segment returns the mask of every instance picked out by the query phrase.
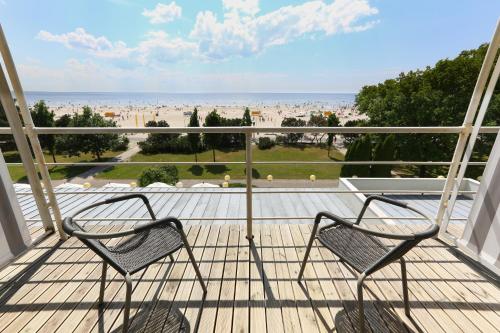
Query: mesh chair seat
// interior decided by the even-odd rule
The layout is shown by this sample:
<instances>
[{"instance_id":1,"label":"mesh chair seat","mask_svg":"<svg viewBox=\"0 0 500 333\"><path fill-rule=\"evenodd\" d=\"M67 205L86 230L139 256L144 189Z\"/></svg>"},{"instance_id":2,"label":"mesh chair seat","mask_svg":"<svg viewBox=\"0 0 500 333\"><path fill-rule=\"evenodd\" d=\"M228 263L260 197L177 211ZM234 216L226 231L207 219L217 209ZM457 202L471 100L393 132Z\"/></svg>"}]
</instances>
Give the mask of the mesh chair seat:
<instances>
[{"instance_id":1,"label":"mesh chair seat","mask_svg":"<svg viewBox=\"0 0 500 333\"><path fill-rule=\"evenodd\" d=\"M154 262L174 252L183 246L183 242L179 233L173 226L164 224L142 231L113 247L106 247L107 254L120 266L127 272L134 273Z\"/></svg>"},{"instance_id":2,"label":"mesh chair seat","mask_svg":"<svg viewBox=\"0 0 500 333\"><path fill-rule=\"evenodd\" d=\"M194 268L197 277L206 296L207 289L200 272L189 244L181 222L176 217L167 217L157 220L148 199L145 195L134 193L108 199L100 202L94 203L75 212L73 217L66 217L63 222L63 229L69 236L75 236L103 259L99 298L99 306L103 304L106 285L106 277L108 264L124 276L126 287L125 304L123 314L124 318L122 329L124 333L128 332L130 315L132 287L132 274L169 255L172 262L175 262L172 253L184 247ZM96 233L88 232L74 221L74 217L84 212L99 206L125 201L131 199L139 199L143 201L151 217L151 221L127 230L107 233ZM104 239L116 239L123 237L128 237L116 246L108 247L99 240Z\"/></svg>"},{"instance_id":3,"label":"mesh chair seat","mask_svg":"<svg viewBox=\"0 0 500 333\"><path fill-rule=\"evenodd\" d=\"M318 240L326 247L351 266L358 272L363 272L389 252L389 249L380 242L376 237L366 234L354 229L342 225L338 225L333 227L321 230L318 234Z\"/></svg>"}]
</instances>

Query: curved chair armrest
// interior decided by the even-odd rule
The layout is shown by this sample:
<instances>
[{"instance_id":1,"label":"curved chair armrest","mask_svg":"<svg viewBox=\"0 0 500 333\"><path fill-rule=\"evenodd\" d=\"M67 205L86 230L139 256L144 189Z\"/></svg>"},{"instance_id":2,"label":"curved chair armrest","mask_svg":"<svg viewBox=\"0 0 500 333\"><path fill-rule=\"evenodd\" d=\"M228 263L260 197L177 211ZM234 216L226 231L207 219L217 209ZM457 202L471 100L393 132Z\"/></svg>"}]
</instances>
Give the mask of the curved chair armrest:
<instances>
[{"instance_id":1,"label":"curved chair armrest","mask_svg":"<svg viewBox=\"0 0 500 333\"><path fill-rule=\"evenodd\" d=\"M98 202L94 203L79 210L73 214L72 218L82 213L83 212L101 205L109 204L121 201L125 201L131 199L137 198L141 199L144 203L148 211L148 212L153 220L156 220L156 217L149 202L149 201L145 195L136 193L134 194L129 194L121 196L115 197Z\"/></svg>"},{"instance_id":2,"label":"curved chair armrest","mask_svg":"<svg viewBox=\"0 0 500 333\"><path fill-rule=\"evenodd\" d=\"M404 202L385 197L376 195L371 195L373 196L368 196L363 206L362 210L361 210L355 223L359 225L370 203L374 200L382 201L383 202L404 208L408 208L408 204Z\"/></svg>"},{"instance_id":3,"label":"curved chair armrest","mask_svg":"<svg viewBox=\"0 0 500 333\"><path fill-rule=\"evenodd\" d=\"M395 233L388 233L374 230L362 227L356 224L352 224L351 228L361 232L367 234L381 238L384 238L398 240L413 240L417 239L416 234L412 233L405 234Z\"/></svg>"},{"instance_id":4,"label":"curved chair armrest","mask_svg":"<svg viewBox=\"0 0 500 333\"><path fill-rule=\"evenodd\" d=\"M67 233L71 236L76 236L77 238L88 239L109 239L122 237L134 235L160 225L173 223L177 229L182 230L183 228L181 222L177 219L173 217L169 217L136 226L134 228L122 231L117 232L103 233L93 233L74 229L71 225L72 219L73 218L69 217L64 219L63 225L66 233Z\"/></svg>"},{"instance_id":5,"label":"curved chair armrest","mask_svg":"<svg viewBox=\"0 0 500 333\"><path fill-rule=\"evenodd\" d=\"M342 224L350 226L353 225L353 222L350 222L330 212L325 211L321 211L323 212L320 212L316 215L314 223L317 224L319 224L324 217L329 219L337 223L338 224Z\"/></svg>"},{"instance_id":6,"label":"curved chair armrest","mask_svg":"<svg viewBox=\"0 0 500 333\"><path fill-rule=\"evenodd\" d=\"M369 196L365 202L362 210L356 222L349 222L338 216L329 212L321 212L317 214L315 221L316 225L320 222L323 216L336 222L321 229L325 229L341 224L345 226L370 235L383 238L398 240L420 240L434 236L438 232L439 228L432 220L432 219L422 212L410 206L406 203L381 196ZM410 210L418 214L426 219L431 224L430 227L423 231L416 233L401 234L399 233L387 233L366 228L359 225L362 218L369 204L374 200L378 200Z\"/></svg>"}]
</instances>

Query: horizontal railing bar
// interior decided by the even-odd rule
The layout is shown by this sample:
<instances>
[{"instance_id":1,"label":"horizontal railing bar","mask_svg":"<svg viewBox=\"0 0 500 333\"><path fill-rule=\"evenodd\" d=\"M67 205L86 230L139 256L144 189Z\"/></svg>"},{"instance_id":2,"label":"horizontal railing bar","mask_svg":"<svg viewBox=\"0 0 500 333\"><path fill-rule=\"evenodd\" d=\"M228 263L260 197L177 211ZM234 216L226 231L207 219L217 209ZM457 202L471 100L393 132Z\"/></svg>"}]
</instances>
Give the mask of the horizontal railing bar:
<instances>
[{"instance_id":1,"label":"horizontal railing bar","mask_svg":"<svg viewBox=\"0 0 500 333\"><path fill-rule=\"evenodd\" d=\"M320 165L324 164L337 165L428 165L443 166L450 165L452 162L440 161L401 161L396 161L260 161L252 162L252 164L261 165L288 165L299 164L303 165L314 164ZM170 161L117 161L113 162L48 162L44 164L47 166L96 166L139 165L242 165L246 163L242 161L218 162L212 162L208 161L204 162ZM483 166L488 162L469 162L468 165ZM6 165L15 166L22 166L22 163L18 162L10 162ZM460 165L463 162L459 162Z\"/></svg>"},{"instance_id":2,"label":"horizontal railing bar","mask_svg":"<svg viewBox=\"0 0 500 333\"><path fill-rule=\"evenodd\" d=\"M282 190L260 190L255 187L253 194L308 194L312 193L325 194L402 194L442 194L442 191L434 190L425 191L409 190L358 190L354 191L338 190L303 190L305 191L297 190L290 191ZM231 190L198 191L177 189L173 190L155 191L105 191L101 190L97 191L69 191L61 192L55 191L55 195L63 195L74 194L81 195L104 194L130 194L134 193L147 194L224 194L239 194L241 195L246 194L245 189L232 188ZM18 192L17 195L22 196L32 195L32 192ZM475 194L477 191L459 191L460 194Z\"/></svg>"},{"instance_id":3,"label":"horizontal railing bar","mask_svg":"<svg viewBox=\"0 0 500 333\"><path fill-rule=\"evenodd\" d=\"M139 128L133 127L35 127L34 130L37 134L92 134L115 133L119 134L130 133L331 133L340 134L387 133L412 133L429 134L433 133L442 134L457 134L463 131L465 127L459 126L438 127L427 126L429 127L416 126L414 127L143 127ZM499 133L500 126L485 126L480 128L480 133ZM11 134L10 128L0 128L0 134Z\"/></svg>"},{"instance_id":4,"label":"horizontal railing bar","mask_svg":"<svg viewBox=\"0 0 500 333\"><path fill-rule=\"evenodd\" d=\"M213 220L213 221L236 220L246 220L246 217L205 217L179 217L179 220L184 220L188 221L199 220L208 221ZM85 221L150 221L150 218L100 218L96 217L94 218L74 218L74 220ZM253 220L293 220L314 219L316 216L279 216L265 217L253 217ZM428 219L420 216L411 217L407 216L383 216L381 217L363 217L364 220L397 219L400 220L426 220ZM41 221L41 219L26 219L27 222L36 222ZM342 217L345 219L352 220L356 220L358 217ZM452 220L467 220L467 218L452 218Z\"/></svg>"}]
</instances>

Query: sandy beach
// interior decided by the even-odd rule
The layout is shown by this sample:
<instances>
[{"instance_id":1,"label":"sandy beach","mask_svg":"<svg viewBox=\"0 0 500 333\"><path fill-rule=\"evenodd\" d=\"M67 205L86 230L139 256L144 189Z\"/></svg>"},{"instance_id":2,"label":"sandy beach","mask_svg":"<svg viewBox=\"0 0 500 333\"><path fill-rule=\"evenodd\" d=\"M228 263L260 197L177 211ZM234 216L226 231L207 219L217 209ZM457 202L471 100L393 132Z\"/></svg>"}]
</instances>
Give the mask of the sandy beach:
<instances>
[{"instance_id":1,"label":"sandy beach","mask_svg":"<svg viewBox=\"0 0 500 333\"><path fill-rule=\"evenodd\" d=\"M121 127L144 127L147 122L153 120L166 120L171 127L183 127L188 125L190 116L195 107L198 109L200 124L204 124L205 116L215 108L221 116L228 118L241 118L245 108L241 106L215 105L129 105L125 106L107 105L89 105L94 111L109 119L113 119ZM350 120L363 119L367 117L360 115L353 105L343 105L331 108L325 108L324 106L313 103L291 104L283 104L279 103L272 105L249 105L253 121L255 126L264 127L279 127L283 119L287 117L295 117L308 121L311 115L320 113L327 117L330 113L335 113L342 124ZM57 119L65 114L71 114L75 112L81 112L83 105L67 104L52 106L49 105L50 109L55 112Z\"/></svg>"}]
</instances>

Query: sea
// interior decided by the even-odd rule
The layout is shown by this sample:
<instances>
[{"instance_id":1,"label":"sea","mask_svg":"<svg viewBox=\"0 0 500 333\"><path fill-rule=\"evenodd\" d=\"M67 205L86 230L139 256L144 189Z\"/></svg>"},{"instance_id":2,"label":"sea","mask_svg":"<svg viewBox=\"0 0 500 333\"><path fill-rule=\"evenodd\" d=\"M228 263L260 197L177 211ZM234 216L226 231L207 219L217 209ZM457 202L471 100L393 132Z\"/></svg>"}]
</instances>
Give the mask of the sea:
<instances>
[{"instance_id":1,"label":"sea","mask_svg":"<svg viewBox=\"0 0 500 333\"><path fill-rule=\"evenodd\" d=\"M351 106L354 104L356 93L160 93L116 92L54 92L26 91L25 94L28 104L32 105L40 100L44 100L49 106L54 107L66 105L73 105L78 106L82 105L97 106L201 106L205 105L216 106L278 105L301 106L310 104L328 107Z\"/></svg>"}]
</instances>

